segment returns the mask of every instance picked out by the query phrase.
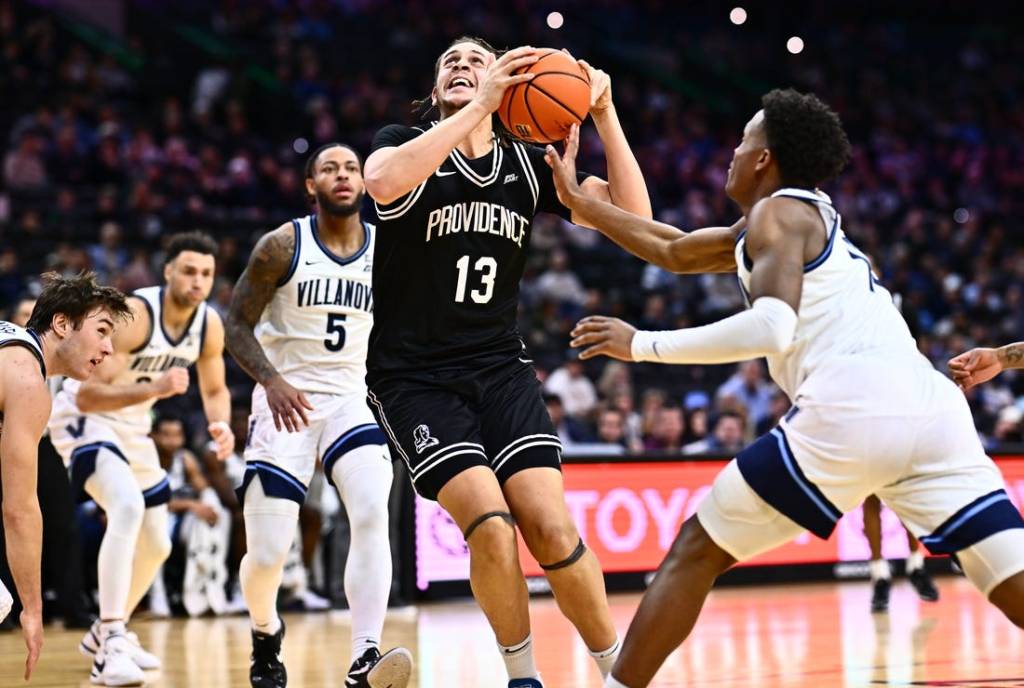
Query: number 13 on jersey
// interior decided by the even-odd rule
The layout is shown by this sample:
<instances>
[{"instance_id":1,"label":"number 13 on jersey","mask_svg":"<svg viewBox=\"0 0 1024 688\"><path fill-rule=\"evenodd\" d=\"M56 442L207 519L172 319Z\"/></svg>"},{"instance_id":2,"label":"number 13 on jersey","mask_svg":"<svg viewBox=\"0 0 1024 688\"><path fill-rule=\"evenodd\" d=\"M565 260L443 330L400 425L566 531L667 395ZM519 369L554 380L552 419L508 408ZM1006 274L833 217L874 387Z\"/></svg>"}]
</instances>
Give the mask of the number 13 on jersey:
<instances>
[{"instance_id":1,"label":"number 13 on jersey","mask_svg":"<svg viewBox=\"0 0 1024 688\"><path fill-rule=\"evenodd\" d=\"M479 304L489 303L493 295L497 268L497 262L493 257L485 256L477 259L471 268L475 276L479 276L480 289L474 289L468 294L473 302ZM456 262L456 267L458 271L458 279L455 297L456 303L465 303L467 283L469 277L471 256L465 255Z\"/></svg>"}]
</instances>

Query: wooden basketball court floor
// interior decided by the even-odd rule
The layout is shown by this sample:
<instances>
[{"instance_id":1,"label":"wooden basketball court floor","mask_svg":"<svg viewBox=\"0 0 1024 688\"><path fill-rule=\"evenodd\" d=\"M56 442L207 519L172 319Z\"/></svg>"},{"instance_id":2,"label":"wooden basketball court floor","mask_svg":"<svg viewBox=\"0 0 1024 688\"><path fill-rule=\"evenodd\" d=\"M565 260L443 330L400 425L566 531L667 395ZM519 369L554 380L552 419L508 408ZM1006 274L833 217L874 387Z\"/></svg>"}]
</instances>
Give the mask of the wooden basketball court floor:
<instances>
[{"instance_id":1,"label":"wooden basketball court floor","mask_svg":"<svg viewBox=\"0 0 1024 688\"><path fill-rule=\"evenodd\" d=\"M692 637L668 659L652 686L849 688L855 686L938 686L967 688L1024 687L1024 634L989 607L964 579L946 577L938 581L942 597L938 603L921 603L904 579L895 580L889 613L872 615L869 610L870 586L866 581L794 585L726 588L714 591ZM454 601L392 611L385 627L385 645L405 644L417 658L414 688L505 688L504 671L488 626L471 601ZM133 625L146 647L164 658L164 669L150 674L147 686L166 688L247 687L249 633L246 617L136 621ZM343 687L349 660L349 617L346 611L288 616L284 652L292 688ZM532 621L538 663L548 688L598 687L602 683L585 649L550 597L532 601ZM88 686L89 661L76 650L81 633L49 627L41 663L30 685L50 687ZM19 634L0 634L0 687L22 685L23 648ZM640 596L616 595L611 598L616 625L624 633Z\"/></svg>"}]
</instances>

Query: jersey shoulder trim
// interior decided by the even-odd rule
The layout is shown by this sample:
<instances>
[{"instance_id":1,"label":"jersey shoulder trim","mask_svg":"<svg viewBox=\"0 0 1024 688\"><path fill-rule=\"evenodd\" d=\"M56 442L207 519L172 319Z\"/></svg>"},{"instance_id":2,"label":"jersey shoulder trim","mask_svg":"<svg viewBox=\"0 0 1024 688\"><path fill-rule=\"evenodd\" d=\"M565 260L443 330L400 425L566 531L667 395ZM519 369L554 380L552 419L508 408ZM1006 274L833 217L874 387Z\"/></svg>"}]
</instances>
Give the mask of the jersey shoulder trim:
<instances>
[{"instance_id":1,"label":"jersey shoulder trim","mask_svg":"<svg viewBox=\"0 0 1024 688\"><path fill-rule=\"evenodd\" d=\"M202 356L205 345L205 337L207 329L207 323L209 315L209 307L205 308L204 307L202 323L200 329L199 356Z\"/></svg>"},{"instance_id":2,"label":"jersey shoulder trim","mask_svg":"<svg viewBox=\"0 0 1024 688\"><path fill-rule=\"evenodd\" d=\"M534 204L534 213L536 213L539 197L539 182L524 145L516 141L512 141L512 148L522 168L533 198Z\"/></svg>"},{"instance_id":3,"label":"jersey shoulder trim","mask_svg":"<svg viewBox=\"0 0 1024 688\"><path fill-rule=\"evenodd\" d=\"M140 352L148 346L152 338L155 326L155 315L154 310L149 300L143 296L136 293L132 295L140 299L145 306L149 316L149 325L147 333L141 344L128 353L135 354Z\"/></svg>"},{"instance_id":4,"label":"jersey shoulder trim","mask_svg":"<svg viewBox=\"0 0 1024 688\"><path fill-rule=\"evenodd\" d=\"M404 197L404 200L400 198L391 204L395 206L389 209L385 209L375 201L374 204L380 221L391 221L397 219L408 212L421 196L430 178L428 177Z\"/></svg>"},{"instance_id":5,"label":"jersey shoulder trim","mask_svg":"<svg viewBox=\"0 0 1024 688\"><path fill-rule=\"evenodd\" d=\"M819 267L828 259L832 252L840 223L840 214L836 212L830 232L825 246L819 256L804 265L804 273L810 272Z\"/></svg>"},{"instance_id":6,"label":"jersey shoulder trim","mask_svg":"<svg viewBox=\"0 0 1024 688\"><path fill-rule=\"evenodd\" d=\"M354 262L363 256L369 247L371 242L371 235L369 225L363 221L364 240L360 248L354 253L347 257L343 257L339 256L330 250L321 240L319 236L318 222L315 214L310 216L310 224L311 234L318 247L325 256L335 263L342 266L348 265Z\"/></svg>"},{"instance_id":7,"label":"jersey shoulder trim","mask_svg":"<svg viewBox=\"0 0 1024 688\"><path fill-rule=\"evenodd\" d=\"M32 342L27 341L19 338L14 338L3 341L0 341L0 348L11 346L18 346L29 350L33 355L40 367L40 371L44 380L47 378L47 374L44 360L42 356L42 347L41 340L37 334L31 329L25 329L26 333L32 338Z\"/></svg>"},{"instance_id":8,"label":"jersey shoulder trim","mask_svg":"<svg viewBox=\"0 0 1024 688\"><path fill-rule=\"evenodd\" d=\"M294 274L298 265L301 246L301 230L297 219L291 219L294 235L294 248L293 253L289 267L285 274L279 279L276 285L279 288L288 283Z\"/></svg>"}]
</instances>

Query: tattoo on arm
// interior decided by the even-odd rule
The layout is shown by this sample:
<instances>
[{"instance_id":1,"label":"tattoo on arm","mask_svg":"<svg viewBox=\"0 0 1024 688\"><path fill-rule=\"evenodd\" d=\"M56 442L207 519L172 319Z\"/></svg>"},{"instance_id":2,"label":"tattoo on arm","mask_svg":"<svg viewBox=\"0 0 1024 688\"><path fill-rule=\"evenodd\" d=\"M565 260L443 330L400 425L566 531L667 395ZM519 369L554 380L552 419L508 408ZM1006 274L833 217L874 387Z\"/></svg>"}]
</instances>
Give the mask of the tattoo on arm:
<instances>
[{"instance_id":1,"label":"tattoo on arm","mask_svg":"<svg viewBox=\"0 0 1024 688\"><path fill-rule=\"evenodd\" d=\"M255 336L254 329L263 311L272 298L280 280L287 272L296 249L293 229L289 224L263 236L253 250L248 265L235 286L225 326L225 343L230 353L244 370L257 382L264 383L277 373Z\"/></svg>"},{"instance_id":2,"label":"tattoo on arm","mask_svg":"<svg viewBox=\"0 0 1024 688\"><path fill-rule=\"evenodd\" d=\"M1004 368L1010 369L1015 368L1024 368L1024 342L1019 342L1004 346L999 352L1002 357Z\"/></svg>"}]
</instances>

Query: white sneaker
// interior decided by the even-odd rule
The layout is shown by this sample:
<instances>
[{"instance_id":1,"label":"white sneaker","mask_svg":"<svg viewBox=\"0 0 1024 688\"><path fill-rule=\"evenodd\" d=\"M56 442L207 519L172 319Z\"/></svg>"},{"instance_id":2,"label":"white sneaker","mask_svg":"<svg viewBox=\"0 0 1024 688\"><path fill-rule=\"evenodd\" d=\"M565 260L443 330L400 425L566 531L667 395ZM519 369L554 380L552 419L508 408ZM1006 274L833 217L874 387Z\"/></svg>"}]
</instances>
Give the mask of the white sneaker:
<instances>
[{"instance_id":1,"label":"white sneaker","mask_svg":"<svg viewBox=\"0 0 1024 688\"><path fill-rule=\"evenodd\" d=\"M132 659L139 668L145 670L155 670L161 668L161 660L155 655L143 649L137 635L133 632L129 631L124 634L129 646L129 653ZM96 620L80 642L79 649L84 656L95 657L99 652L101 645L100 621Z\"/></svg>"},{"instance_id":2,"label":"white sneaker","mask_svg":"<svg viewBox=\"0 0 1024 688\"><path fill-rule=\"evenodd\" d=\"M13 597L3 584L4 583L0 582L0 623L6 618L13 606Z\"/></svg>"},{"instance_id":3,"label":"white sneaker","mask_svg":"<svg viewBox=\"0 0 1024 688\"><path fill-rule=\"evenodd\" d=\"M322 597L308 589L297 596L307 611L321 611L331 609L331 602L327 599Z\"/></svg>"},{"instance_id":4,"label":"white sneaker","mask_svg":"<svg viewBox=\"0 0 1024 688\"><path fill-rule=\"evenodd\" d=\"M90 680L93 685L114 686L142 686L145 681L145 674L132 658L132 645L124 635L116 633L107 636L103 644L102 650L96 654L90 675Z\"/></svg>"}]
</instances>

